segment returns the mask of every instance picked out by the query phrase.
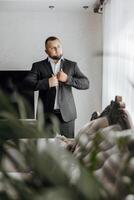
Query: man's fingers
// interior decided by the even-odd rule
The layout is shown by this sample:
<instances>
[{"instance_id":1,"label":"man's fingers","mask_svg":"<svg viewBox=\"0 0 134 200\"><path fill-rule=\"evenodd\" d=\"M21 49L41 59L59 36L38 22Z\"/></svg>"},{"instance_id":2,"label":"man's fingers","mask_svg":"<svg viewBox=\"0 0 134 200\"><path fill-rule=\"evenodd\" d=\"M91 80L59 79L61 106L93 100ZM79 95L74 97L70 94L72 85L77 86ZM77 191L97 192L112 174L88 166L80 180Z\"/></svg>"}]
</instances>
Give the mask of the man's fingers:
<instances>
[{"instance_id":1,"label":"man's fingers","mask_svg":"<svg viewBox=\"0 0 134 200\"><path fill-rule=\"evenodd\" d=\"M52 78L56 78L57 80L57 75L56 74L52 74Z\"/></svg>"}]
</instances>

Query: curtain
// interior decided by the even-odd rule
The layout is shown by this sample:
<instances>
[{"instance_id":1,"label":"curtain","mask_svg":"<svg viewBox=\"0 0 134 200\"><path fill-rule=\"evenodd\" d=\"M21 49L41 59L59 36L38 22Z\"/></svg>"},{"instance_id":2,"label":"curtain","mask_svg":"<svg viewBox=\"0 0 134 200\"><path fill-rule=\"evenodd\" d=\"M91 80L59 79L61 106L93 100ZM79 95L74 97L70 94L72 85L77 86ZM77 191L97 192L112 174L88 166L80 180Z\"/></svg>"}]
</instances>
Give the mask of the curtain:
<instances>
[{"instance_id":1,"label":"curtain","mask_svg":"<svg viewBox=\"0 0 134 200\"><path fill-rule=\"evenodd\" d=\"M118 95L122 96L127 108L131 115L134 121L134 10L133 12L134 6L134 0L109 0L104 7L103 20L103 75L102 98L102 108L109 104L110 100L114 99L115 96Z\"/></svg>"}]
</instances>

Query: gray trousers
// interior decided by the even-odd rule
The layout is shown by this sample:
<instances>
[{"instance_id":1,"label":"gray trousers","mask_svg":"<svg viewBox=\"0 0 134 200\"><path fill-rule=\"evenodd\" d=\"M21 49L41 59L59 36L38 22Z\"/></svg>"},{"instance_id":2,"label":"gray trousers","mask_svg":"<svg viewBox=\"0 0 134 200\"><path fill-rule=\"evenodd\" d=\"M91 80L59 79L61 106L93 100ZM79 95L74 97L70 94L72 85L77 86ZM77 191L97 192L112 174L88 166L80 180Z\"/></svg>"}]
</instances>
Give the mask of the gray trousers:
<instances>
[{"instance_id":1,"label":"gray trousers","mask_svg":"<svg viewBox=\"0 0 134 200\"><path fill-rule=\"evenodd\" d=\"M75 121L74 120L67 122L64 121L59 110L54 111L53 113L58 119L60 123L60 134L63 135L68 138L74 138L74 133Z\"/></svg>"}]
</instances>

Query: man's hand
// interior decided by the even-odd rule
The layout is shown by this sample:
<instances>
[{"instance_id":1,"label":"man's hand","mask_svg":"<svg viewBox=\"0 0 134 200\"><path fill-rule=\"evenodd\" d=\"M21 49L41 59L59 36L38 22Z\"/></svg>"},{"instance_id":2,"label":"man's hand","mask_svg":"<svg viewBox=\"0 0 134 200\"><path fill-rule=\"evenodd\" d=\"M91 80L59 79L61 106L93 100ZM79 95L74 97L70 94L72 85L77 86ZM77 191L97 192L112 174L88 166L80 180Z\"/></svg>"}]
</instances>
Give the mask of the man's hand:
<instances>
[{"instance_id":1,"label":"man's hand","mask_svg":"<svg viewBox=\"0 0 134 200\"><path fill-rule=\"evenodd\" d=\"M51 79L50 77L49 80L49 87L52 88L50 87L54 87L58 86L58 80L56 75L52 75Z\"/></svg>"},{"instance_id":2,"label":"man's hand","mask_svg":"<svg viewBox=\"0 0 134 200\"><path fill-rule=\"evenodd\" d=\"M61 68L60 72L58 72L57 77L58 81L65 82L67 81L68 77L66 73L65 74Z\"/></svg>"}]
</instances>

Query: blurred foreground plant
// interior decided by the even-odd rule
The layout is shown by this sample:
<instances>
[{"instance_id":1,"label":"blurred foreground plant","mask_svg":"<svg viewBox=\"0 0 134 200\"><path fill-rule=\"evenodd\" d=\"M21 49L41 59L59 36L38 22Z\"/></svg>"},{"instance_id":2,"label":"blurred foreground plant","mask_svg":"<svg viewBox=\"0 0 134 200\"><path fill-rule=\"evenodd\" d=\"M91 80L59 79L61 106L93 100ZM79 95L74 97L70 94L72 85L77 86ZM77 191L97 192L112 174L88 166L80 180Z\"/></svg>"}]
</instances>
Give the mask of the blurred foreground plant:
<instances>
[{"instance_id":1,"label":"blurred foreground plant","mask_svg":"<svg viewBox=\"0 0 134 200\"><path fill-rule=\"evenodd\" d=\"M1 91L0 96L0 118L1 116L0 125L0 199L7 200L27 200L31 199L40 200L80 200L107 199L107 194L102 186L92 173L79 163L79 161L69 152L59 144L58 140L54 139L48 139L48 136L53 136L58 130L58 123L55 118L51 117L51 125L48 126L45 122L42 110L42 105L40 102L39 109L40 115L38 116L38 120L33 123L28 123L24 120L18 119L16 112L7 96L3 95ZM21 117L27 113L27 109L23 105L22 99L18 96L18 108Z\"/></svg>"},{"instance_id":2,"label":"blurred foreground plant","mask_svg":"<svg viewBox=\"0 0 134 200\"><path fill-rule=\"evenodd\" d=\"M0 96L0 118L1 116L0 125L0 199L5 200L27 200L31 199L36 200L106 200L129 200L133 198L134 190L134 145L133 130L125 131L115 131L108 129L94 133L92 137L90 137L83 132L80 138L77 138L78 145L78 149L72 154L62 147L57 138L48 138L48 136L54 137L54 134L58 132L58 123L56 119L50 116L51 125L45 122L41 101L39 104L39 111L38 120L33 122L28 123L24 120L19 120L10 100L1 93ZM18 95L18 106L21 117L27 114L27 108L24 107L22 99Z\"/></svg>"}]
</instances>

